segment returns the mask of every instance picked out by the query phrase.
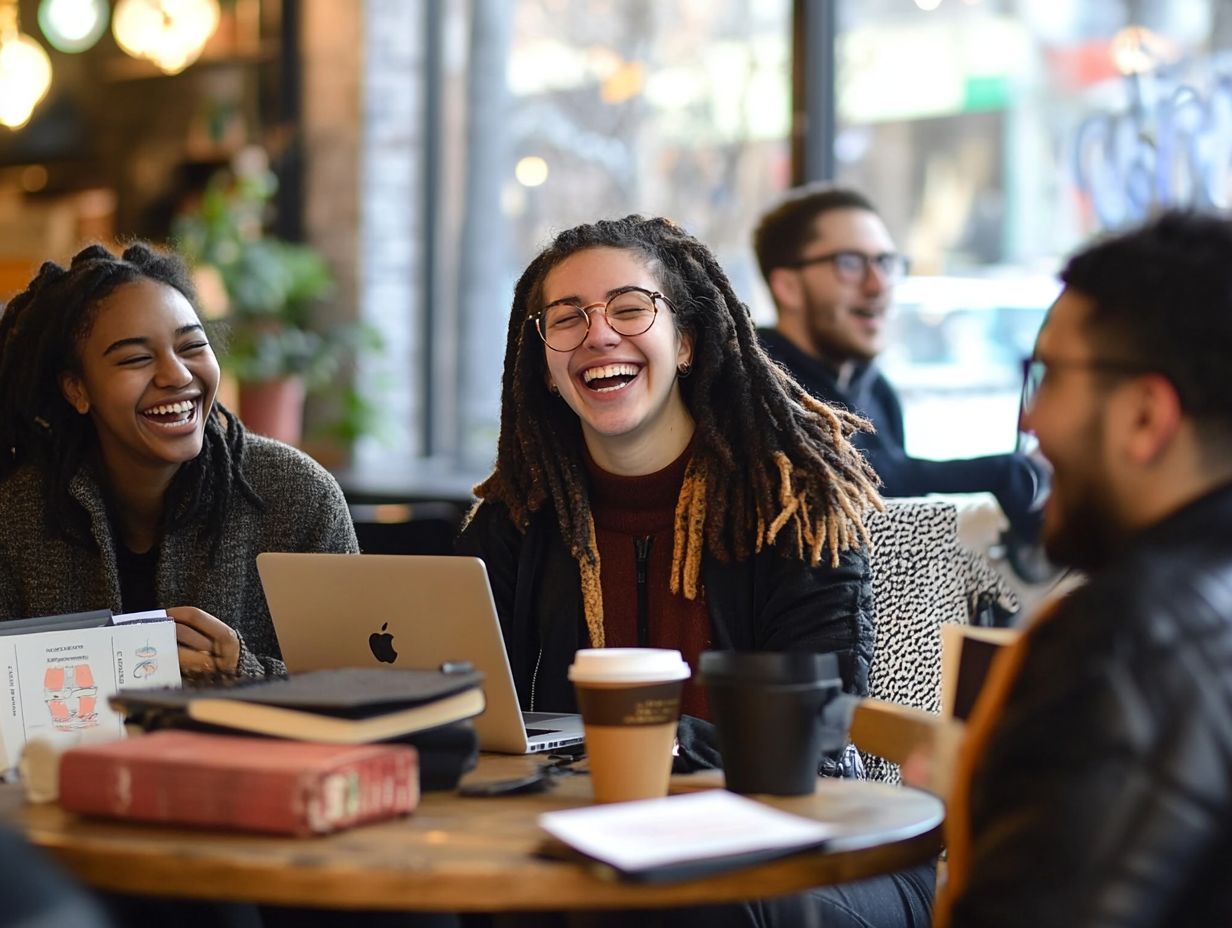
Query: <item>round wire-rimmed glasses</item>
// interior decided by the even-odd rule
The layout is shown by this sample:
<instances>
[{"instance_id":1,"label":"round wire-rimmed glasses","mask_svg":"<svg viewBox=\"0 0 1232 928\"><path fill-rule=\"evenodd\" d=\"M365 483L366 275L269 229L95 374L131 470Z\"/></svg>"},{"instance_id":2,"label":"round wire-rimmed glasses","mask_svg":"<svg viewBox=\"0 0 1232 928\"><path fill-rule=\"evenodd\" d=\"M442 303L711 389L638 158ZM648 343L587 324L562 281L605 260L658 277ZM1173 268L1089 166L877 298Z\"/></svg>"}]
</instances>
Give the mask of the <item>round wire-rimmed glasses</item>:
<instances>
[{"instance_id":1,"label":"round wire-rimmed glasses","mask_svg":"<svg viewBox=\"0 0 1232 928\"><path fill-rule=\"evenodd\" d=\"M531 318L540 337L549 349L561 352L571 351L583 344L589 331L592 312L601 308L609 328L625 338L643 334L654 324L661 301L674 311L674 307L670 300L660 292L647 290L641 287L629 286L618 291L605 302L596 302L583 306L575 303L559 302L551 304Z\"/></svg>"}]
</instances>

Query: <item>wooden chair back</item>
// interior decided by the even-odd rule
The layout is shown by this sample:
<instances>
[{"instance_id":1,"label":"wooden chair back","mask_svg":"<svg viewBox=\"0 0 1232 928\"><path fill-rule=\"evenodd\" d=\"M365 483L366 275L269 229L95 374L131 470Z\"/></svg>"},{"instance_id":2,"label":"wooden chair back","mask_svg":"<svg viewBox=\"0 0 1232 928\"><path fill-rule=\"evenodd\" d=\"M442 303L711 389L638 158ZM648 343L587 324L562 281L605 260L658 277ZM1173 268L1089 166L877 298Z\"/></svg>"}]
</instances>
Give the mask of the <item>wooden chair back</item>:
<instances>
[{"instance_id":1,"label":"wooden chair back","mask_svg":"<svg viewBox=\"0 0 1232 928\"><path fill-rule=\"evenodd\" d=\"M964 728L963 723L915 708L872 698L861 700L854 710L850 730L851 740L861 752L881 757L904 768L906 782L942 797L948 795L951 772Z\"/></svg>"}]
</instances>

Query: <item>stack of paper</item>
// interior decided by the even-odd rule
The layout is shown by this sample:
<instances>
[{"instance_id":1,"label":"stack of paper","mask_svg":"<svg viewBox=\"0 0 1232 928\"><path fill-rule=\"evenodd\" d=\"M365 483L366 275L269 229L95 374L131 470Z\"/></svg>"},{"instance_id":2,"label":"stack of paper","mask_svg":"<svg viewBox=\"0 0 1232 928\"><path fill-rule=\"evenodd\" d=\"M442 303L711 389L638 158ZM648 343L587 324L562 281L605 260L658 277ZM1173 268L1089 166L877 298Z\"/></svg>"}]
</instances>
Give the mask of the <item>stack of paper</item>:
<instances>
[{"instance_id":1,"label":"stack of paper","mask_svg":"<svg viewBox=\"0 0 1232 928\"><path fill-rule=\"evenodd\" d=\"M623 877L646 881L662 881L690 879L779 858L804 850L817 849L838 832L838 827L784 812L723 790L713 790L663 798L544 813L539 820L541 827L558 840Z\"/></svg>"}]
</instances>

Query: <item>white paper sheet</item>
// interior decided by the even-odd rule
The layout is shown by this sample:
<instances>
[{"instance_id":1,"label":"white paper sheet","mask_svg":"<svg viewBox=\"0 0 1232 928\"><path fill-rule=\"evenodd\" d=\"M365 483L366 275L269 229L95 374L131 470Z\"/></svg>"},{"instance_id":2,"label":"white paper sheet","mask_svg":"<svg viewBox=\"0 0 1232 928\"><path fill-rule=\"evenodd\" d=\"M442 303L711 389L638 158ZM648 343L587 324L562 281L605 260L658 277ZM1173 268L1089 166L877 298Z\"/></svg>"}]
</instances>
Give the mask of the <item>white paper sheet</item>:
<instances>
[{"instance_id":1,"label":"white paper sheet","mask_svg":"<svg viewBox=\"0 0 1232 928\"><path fill-rule=\"evenodd\" d=\"M161 608L147 611L118 614L113 615L111 620L113 625L119 625L133 622L154 620L169 618L166 610Z\"/></svg>"},{"instance_id":2,"label":"white paper sheet","mask_svg":"<svg viewBox=\"0 0 1232 928\"><path fill-rule=\"evenodd\" d=\"M785 812L723 790L711 790L658 799L606 805L541 814L539 825L550 834L584 854L629 873L708 859L778 849L813 848L839 832L839 828Z\"/></svg>"}]
</instances>

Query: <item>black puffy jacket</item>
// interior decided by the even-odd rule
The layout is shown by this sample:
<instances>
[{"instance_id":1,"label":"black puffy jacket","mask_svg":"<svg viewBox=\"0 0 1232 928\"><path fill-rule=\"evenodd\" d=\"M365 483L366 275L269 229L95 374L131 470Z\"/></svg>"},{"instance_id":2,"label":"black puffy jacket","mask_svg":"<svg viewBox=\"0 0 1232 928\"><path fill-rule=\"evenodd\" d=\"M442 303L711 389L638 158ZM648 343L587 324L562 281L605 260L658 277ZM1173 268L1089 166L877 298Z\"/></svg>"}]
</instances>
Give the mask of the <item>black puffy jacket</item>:
<instances>
[{"instance_id":1,"label":"black puffy jacket","mask_svg":"<svg viewBox=\"0 0 1232 928\"><path fill-rule=\"evenodd\" d=\"M1232 579L1232 486L1204 497L1136 537L1111 567L1100 571L1061 605L1060 611L1030 634L1030 648L973 782L971 801L972 844L970 882L953 907L952 928L1035 926L1078 928L1232 925Z\"/></svg>"},{"instance_id":2,"label":"black puffy jacket","mask_svg":"<svg viewBox=\"0 0 1232 928\"><path fill-rule=\"evenodd\" d=\"M832 652L837 655L845 693L861 696L868 694L868 676L874 642L871 573L865 552L845 552L836 568L825 561L815 568L769 547L743 562L722 564L707 555L702 564L702 581L716 649ZM561 539L554 511L538 511L525 534L518 530L501 503L483 503L457 541L456 552L484 559L501 622L517 693L523 710L577 712L573 688L566 677L576 649L588 646L578 566Z\"/></svg>"}]
</instances>

